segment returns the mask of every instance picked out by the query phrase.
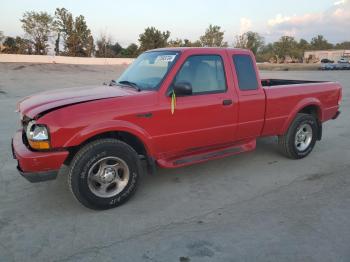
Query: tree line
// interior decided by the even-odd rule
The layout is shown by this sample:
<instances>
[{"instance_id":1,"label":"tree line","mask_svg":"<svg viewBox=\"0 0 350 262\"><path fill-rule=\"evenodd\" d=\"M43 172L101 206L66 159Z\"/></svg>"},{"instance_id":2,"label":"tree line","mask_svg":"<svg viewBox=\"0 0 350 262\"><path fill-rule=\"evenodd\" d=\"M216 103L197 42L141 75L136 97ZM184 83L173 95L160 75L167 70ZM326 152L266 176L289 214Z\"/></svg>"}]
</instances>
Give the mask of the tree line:
<instances>
[{"instance_id":1,"label":"tree line","mask_svg":"<svg viewBox=\"0 0 350 262\"><path fill-rule=\"evenodd\" d=\"M210 25L199 39L195 41L191 41L188 39L170 39L171 34L168 30L163 32L153 27L149 27L139 36L138 40L139 44L133 43L124 48L117 42L113 42L112 38L106 34L102 34L95 40L87 24L84 16L80 15L75 17L66 8L56 8L53 15L46 12L34 12L36 11L25 12L20 20L23 29L25 33L25 37L5 37L3 32L0 30L0 44L2 44L1 53L47 55L51 43L54 47L55 55L59 55L81 57L106 57L110 58L123 57L135 57L144 51L151 49L166 47L229 47L228 43L224 41L224 32L219 25ZM258 62L272 62L276 63L291 62L303 62L303 53L307 50L350 49L350 41L334 44L331 43L321 35L314 36L310 42L304 39L298 40L290 36L282 36L279 40L272 43L265 43L265 39L259 33L250 31L234 37L233 47L249 49L256 55Z\"/></svg>"}]
</instances>

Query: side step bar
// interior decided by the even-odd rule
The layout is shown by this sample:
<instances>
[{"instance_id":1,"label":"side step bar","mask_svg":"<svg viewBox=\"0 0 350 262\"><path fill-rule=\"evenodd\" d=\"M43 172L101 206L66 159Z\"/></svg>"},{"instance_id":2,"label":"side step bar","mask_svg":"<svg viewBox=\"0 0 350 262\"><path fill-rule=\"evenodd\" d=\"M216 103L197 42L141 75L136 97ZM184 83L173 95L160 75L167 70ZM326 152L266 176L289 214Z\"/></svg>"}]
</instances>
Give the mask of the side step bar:
<instances>
[{"instance_id":1,"label":"side step bar","mask_svg":"<svg viewBox=\"0 0 350 262\"><path fill-rule=\"evenodd\" d=\"M207 160L218 157L223 157L226 155L231 155L233 154L242 152L244 150L240 147L234 147L232 148L220 151L212 152L204 154L192 156L181 158L177 160L176 160L172 163L177 166L180 165L189 163L202 161Z\"/></svg>"},{"instance_id":2,"label":"side step bar","mask_svg":"<svg viewBox=\"0 0 350 262\"><path fill-rule=\"evenodd\" d=\"M190 165L203 162L214 159L217 159L237 154L254 150L256 146L256 140L254 139L242 144L216 149L209 150L204 152L199 152L186 156L182 156L178 158L164 159L158 159L157 164L161 167L168 168L172 168Z\"/></svg>"}]
</instances>

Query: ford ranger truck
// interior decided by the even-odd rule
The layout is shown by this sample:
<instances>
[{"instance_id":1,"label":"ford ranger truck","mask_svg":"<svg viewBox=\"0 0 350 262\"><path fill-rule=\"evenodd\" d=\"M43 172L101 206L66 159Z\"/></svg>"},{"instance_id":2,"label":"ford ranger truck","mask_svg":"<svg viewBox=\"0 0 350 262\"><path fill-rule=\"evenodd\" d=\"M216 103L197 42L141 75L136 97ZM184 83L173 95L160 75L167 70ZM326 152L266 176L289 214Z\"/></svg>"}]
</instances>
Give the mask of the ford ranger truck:
<instances>
[{"instance_id":1,"label":"ford ranger truck","mask_svg":"<svg viewBox=\"0 0 350 262\"><path fill-rule=\"evenodd\" d=\"M321 140L323 123L338 117L342 93L341 85L331 82L277 79L260 79L253 54L248 50L224 48L167 48L148 51L140 55L118 79L111 81L109 85L88 86L43 92L23 99L17 104L22 126L14 136L12 143L13 155L17 159L19 173L31 182L55 179L62 165L69 166L68 183L75 198L85 206L94 209L106 209L118 206L128 200L136 190L140 174L144 172L154 172L157 166L164 168L175 168L254 150L259 137L278 136L278 143L283 154L292 159L303 159L312 151L317 141Z\"/></svg>"}]
</instances>

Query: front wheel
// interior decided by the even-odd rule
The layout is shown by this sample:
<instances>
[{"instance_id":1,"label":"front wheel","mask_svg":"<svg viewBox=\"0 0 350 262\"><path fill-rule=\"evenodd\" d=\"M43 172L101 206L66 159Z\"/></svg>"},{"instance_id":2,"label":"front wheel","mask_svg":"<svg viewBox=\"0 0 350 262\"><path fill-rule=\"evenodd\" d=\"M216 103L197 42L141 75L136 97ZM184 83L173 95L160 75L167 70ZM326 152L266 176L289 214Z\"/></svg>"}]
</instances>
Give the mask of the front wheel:
<instances>
[{"instance_id":1,"label":"front wheel","mask_svg":"<svg viewBox=\"0 0 350 262\"><path fill-rule=\"evenodd\" d=\"M71 191L77 200L85 206L92 209L109 209L120 205L129 199L135 191L137 184L140 171L140 161L137 154L132 147L121 141L114 139L101 139L92 142L84 146L75 156L72 161L69 173L68 180Z\"/></svg>"},{"instance_id":2,"label":"front wheel","mask_svg":"<svg viewBox=\"0 0 350 262\"><path fill-rule=\"evenodd\" d=\"M294 120L290 126L286 134L279 136L278 142L281 150L287 157L294 159L300 159L305 157L310 154L314 147L316 142L319 127L316 118L312 115L307 114L299 113Z\"/></svg>"}]
</instances>

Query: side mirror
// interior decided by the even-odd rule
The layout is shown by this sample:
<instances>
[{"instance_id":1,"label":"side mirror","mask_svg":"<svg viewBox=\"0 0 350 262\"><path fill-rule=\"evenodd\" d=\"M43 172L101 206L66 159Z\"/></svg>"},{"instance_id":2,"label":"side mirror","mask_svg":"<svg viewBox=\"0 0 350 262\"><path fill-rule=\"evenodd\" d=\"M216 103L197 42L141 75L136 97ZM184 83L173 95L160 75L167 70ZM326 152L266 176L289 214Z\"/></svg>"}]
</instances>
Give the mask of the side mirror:
<instances>
[{"instance_id":1,"label":"side mirror","mask_svg":"<svg viewBox=\"0 0 350 262\"><path fill-rule=\"evenodd\" d=\"M176 96L185 96L192 95L192 87L191 83L183 81L179 81L181 82L178 82L173 85L173 89L175 93ZM172 93L168 94L171 95L171 94Z\"/></svg>"},{"instance_id":2,"label":"side mirror","mask_svg":"<svg viewBox=\"0 0 350 262\"><path fill-rule=\"evenodd\" d=\"M115 80L111 80L109 83L105 82L103 82L103 85L108 86L115 86L117 84Z\"/></svg>"},{"instance_id":3,"label":"side mirror","mask_svg":"<svg viewBox=\"0 0 350 262\"><path fill-rule=\"evenodd\" d=\"M115 86L117 84L115 80L111 80L109 84L109 86Z\"/></svg>"}]
</instances>

